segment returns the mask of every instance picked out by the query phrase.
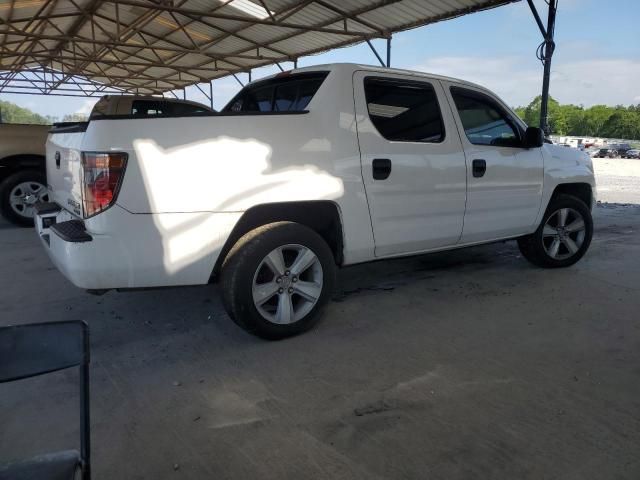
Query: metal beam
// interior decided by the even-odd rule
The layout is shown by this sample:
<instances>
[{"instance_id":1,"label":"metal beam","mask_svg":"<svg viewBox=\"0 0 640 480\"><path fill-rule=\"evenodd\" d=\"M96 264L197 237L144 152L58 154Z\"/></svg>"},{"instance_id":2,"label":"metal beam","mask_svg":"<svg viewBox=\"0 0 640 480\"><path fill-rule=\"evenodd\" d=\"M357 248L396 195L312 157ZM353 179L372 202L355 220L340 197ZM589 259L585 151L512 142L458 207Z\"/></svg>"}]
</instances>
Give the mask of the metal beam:
<instances>
[{"instance_id":1,"label":"metal beam","mask_svg":"<svg viewBox=\"0 0 640 480\"><path fill-rule=\"evenodd\" d=\"M253 0L266 10L264 18L256 18L228 7L234 0L201 3L196 5L185 0L64 0L70 8L61 13L57 0L41 0L33 16L18 15L17 5L22 0L5 0L7 13L0 20L0 59L8 73L0 78L0 89L16 78L17 72L32 66L50 67L52 78L43 83L31 82L47 92L66 84L87 91L101 88L82 84L78 77L104 82L110 86L129 91L162 92L170 89L177 91L185 86L235 74L235 79L252 69L274 64L282 70L281 62L293 62L296 67L298 57L367 41L381 66L391 66L391 32L446 19L499 5L514 0L485 0L475 7L463 7L451 0L441 1L447 6L442 14L416 18L392 27L382 20L383 16L368 15L404 0L372 0L350 7L335 0L288 0L285 7L268 0ZM295 40L311 33L323 38L313 46L295 47ZM386 38L386 58L373 47L372 39ZM313 17L318 10L324 10L320 16ZM256 35L255 26L259 26L260 35ZM309 15L300 15L306 8ZM137 8L120 8L124 5Z\"/></svg>"},{"instance_id":2,"label":"metal beam","mask_svg":"<svg viewBox=\"0 0 640 480\"><path fill-rule=\"evenodd\" d=\"M381 65L381 66L385 67L385 63L369 39L366 39L366 43L368 44L370 48L377 58Z\"/></svg>"},{"instance_id":3,"label":"metal beam","mask_svg":"<svg viewBox=\"0 0 640 480\"><path fill-rule=\"evenodd\" d=\"M554 34L558 0L548 0L548 12L546 29L543 24L539 14L532 0L527 1L544 39L538 48L537 55L543 64L543 80L541 100L539 126L544 131L547 136L551 134L548 111L550 82L551 67L551 63L555 48Z\"/></svg>"},{"instance_id":4,"label":"metal beam","mask_svg":"<svg viewBox=\"0 0 640 480\"><path fill-rule=\"evenodd\" d=\"M387 54L386 63L386 67L389 68L391 67L391 44L392 38L390 37L388 38L387 39L387 50L386 48Z\"/></svg>"},{"instance_id":5,"label":"metal beam","mask_svg":"<svg viewBox=\"0 0 640 480\"><path fill-rule=\"evenodd\" d=\"M167 3L158 3L152 4L135 0L103 0L104 3L118 3L131 6L145 8L149 8L160 11L178 13L182 14L186 16L192 15L200 17L204 17L241 22L251 25L265 25L310 32L326 33L330 34L343 35L365 38L374 37L378 35L374 32L354 31L324 27L279 21L275 23L270 19L263 19L247 16L223 14L217 13L205 12L193 9L178 7L174 7Z\"/></svg>"}]
</instances>

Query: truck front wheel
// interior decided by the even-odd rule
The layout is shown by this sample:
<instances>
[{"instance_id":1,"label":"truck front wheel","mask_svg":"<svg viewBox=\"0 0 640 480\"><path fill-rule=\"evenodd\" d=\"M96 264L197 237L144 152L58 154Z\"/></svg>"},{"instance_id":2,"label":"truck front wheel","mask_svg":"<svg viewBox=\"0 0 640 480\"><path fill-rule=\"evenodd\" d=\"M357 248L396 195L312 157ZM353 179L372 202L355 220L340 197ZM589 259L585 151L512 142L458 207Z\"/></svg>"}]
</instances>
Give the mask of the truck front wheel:
<instances>
[{"instance_id":1,"label":"truck front wheel","mask_svg":"<svg viewBox=\"0 0 640 480\"><path fill-rule=\"evenodd\" d=\"M333 289L335 276L335 261L330 248L320 235L306 226L292 222L275 222L254 229L238 240L225 259L222 267L221 280L223 302L230 317L240 326L251 333L266 339L277 340L304 332L316 323Z\"/></svg>"},{"instance_id":2,"label":"truck front wheel","mask_svg":"<svg viewBox=\"0 0 640 480\"><path fill-rule=\"evenodd\" d=\"M49 198L46 183L46 178L45 174L36 170L24 170L12 174L5 179L0 185L0 212L4 218L17 225L26 227L33 226L34 204L41 202L48 202Z\"/></svg>"},{"instance_id":3,"label":"truck front wheel","mask_svg":"<svg viewBox=\"0 0 640 480\"><path fill-rule=\"evenodd\" d=\"M590 210L583 201L571 195L561 194L551 200L539 228L532 234L518 239L519 248L524 257L535 265L547 268L567 267L577 262L586 252L591 242L593 231L593 223Z\"/></svg>"}]
</instances>

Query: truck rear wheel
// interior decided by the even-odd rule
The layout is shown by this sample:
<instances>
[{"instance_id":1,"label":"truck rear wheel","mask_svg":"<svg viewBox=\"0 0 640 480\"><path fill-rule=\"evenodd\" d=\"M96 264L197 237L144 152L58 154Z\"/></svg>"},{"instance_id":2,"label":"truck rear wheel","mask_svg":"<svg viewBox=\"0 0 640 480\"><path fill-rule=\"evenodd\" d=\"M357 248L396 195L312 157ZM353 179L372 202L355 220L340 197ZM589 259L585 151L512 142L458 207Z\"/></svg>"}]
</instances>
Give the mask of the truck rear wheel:
<instances>
[{"instance_id":1,"label":"truck rear wheel","mask_svg":"<svg viewBox=\"0 0 640 480\"><path fill-rule=\"evenodd\" d=\"M4 218L17 225L27 227L33 226L34 204L49 201L46 178L45 174L36 170L24 170L12 174L3 181L0 185L0 212Z\"/></svg>"},{"instance_id":2,"label":"truck rear wheel","mask_svg":"<svg viewBox=\"0 0 640 480\"><path fill-rule=\"evenodd\" d=\"M256 228L240 238L226 257L222 267L221 282L223 302L230 317L240 326L251 333L266 339L275 340L299 334L311 328L318 320L322 310L333 290L335 275L335 264L333 255L328 245L320 235L306 226L292 222L276 222Z\"/></svg>"},{"instance_id":3,"label":"truck rear wheel","mask_svg":"<svg viewBox=\"0 0 640 480\"><path fill-rule=\"evenodd\" d=\"M533 234L518 239L518 247L525 258L535 265L547 268L567 267L574 264L584 256L591 242L593 231L593 223L590 210L581 200L571 195L562 194L552 199L546 211L540 226Z\"/></svg>"}]
</instances>

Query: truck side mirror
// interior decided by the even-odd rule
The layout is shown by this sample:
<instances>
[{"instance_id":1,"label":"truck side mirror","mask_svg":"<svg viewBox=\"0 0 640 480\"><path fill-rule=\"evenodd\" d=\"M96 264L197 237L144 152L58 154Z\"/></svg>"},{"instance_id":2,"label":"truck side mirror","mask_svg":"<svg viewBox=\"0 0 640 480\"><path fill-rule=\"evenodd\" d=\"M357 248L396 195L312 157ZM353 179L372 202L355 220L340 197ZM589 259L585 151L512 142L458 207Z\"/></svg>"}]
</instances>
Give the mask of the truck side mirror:
<instances>
[{"instance_id":1,"label":"truck side mirror","mask_svg":"<svg viewBox=\"0 0 640 480\"><path fill-rule=\"evenodd\" d=\"M544 142L544 134L543 130L537 127L528 127L525 132L523 143L523 148L538 148L542 146Z\"/></svg>"}]
</instances>

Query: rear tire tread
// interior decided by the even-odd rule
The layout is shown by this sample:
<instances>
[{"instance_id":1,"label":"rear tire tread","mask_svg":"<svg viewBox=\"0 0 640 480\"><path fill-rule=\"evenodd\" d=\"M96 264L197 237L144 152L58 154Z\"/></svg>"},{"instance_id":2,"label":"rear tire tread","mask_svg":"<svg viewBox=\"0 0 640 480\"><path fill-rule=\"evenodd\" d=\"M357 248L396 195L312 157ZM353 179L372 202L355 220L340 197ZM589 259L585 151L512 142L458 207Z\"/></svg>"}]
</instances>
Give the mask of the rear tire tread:
<instances>
[{"instance_id":1,"label":"rear tire tread","mask_svg":"<svg viewBox=\"0 0 640 480\"><path fill-rule=\"evenodd\" d=\"M335 275L335 264L332 252L322 237L310 228L294 222L281 221L260 226L243 235L235 244L224 259L221 270L222 302L231 319L239 326L250 333L269 340L276 340L303 333L314 325L332 292ZM323 270L323 291L319 300L310 313L302 319L289 325L279 325L270 323L258 313L251 299L251 282L259 262L274 248L289 243L298 243L312 248L320 260Z\"/></svg>"}]
</instances>

